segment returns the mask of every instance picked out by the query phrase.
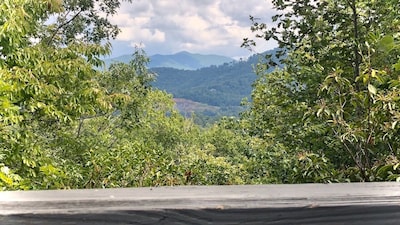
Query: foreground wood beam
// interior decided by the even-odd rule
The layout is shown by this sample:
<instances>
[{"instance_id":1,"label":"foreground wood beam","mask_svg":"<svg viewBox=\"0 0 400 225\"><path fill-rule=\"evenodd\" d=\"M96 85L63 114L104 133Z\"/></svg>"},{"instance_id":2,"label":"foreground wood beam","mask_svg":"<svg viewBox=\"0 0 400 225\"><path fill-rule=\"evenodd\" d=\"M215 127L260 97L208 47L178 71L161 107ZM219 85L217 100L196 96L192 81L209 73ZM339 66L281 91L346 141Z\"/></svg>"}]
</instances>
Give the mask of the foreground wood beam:
<instances>
[{"instance_id":1,"label":"foreground wood beam","mask_svg":"<svg viewBox=\"0 0 400 225\"><path fill-rule=\"evenodd\" d=\"M54 224L94 224L98 225L107 224L333 224L358 224L362 225L377 224L400 224L400 183L350 183L346 184L310 184L288 185L220 186L193 186L111 189L71 190L26 191L0 192L0 225L29 224L41 225Z\"/></svg>"}]
</instances>

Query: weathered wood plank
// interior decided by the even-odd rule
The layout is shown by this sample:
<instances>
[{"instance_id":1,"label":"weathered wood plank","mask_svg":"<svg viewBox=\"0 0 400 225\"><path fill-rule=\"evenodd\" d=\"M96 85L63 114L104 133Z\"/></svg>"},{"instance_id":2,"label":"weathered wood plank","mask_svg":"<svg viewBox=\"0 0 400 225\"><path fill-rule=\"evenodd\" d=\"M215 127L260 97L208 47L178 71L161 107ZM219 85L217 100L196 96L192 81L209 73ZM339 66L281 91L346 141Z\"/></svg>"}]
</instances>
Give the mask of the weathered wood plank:
<instances>
[{"instance_id":1,"label":"weathered wood plank","mask_svg":"<svg viewBox=\"0 0 400 225\"><path fill-rule=\"evenodd\" d=\"M283 185L227 186L195 186L113 189L72 190L54 191L28 191L4 192L0 193L0 224L4 225L25 224L169 224L368 224L400 224L400 183L354 183L350 184L317 184Z\"/></svg>"}]
</instances>

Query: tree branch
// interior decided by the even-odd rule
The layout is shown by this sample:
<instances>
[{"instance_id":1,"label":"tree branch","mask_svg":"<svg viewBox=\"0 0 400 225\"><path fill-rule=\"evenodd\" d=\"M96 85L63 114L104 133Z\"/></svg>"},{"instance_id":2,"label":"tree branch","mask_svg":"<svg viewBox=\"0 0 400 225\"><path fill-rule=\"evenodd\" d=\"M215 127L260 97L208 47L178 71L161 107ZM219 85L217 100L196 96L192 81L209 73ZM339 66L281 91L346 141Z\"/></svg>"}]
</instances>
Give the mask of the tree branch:
<instances>
[{"instance_id":1,"label":"tree branch","mask_svg":"<svg viewBox=\"0 0 400 225\"><path fill-rule=\"evenodd\" d=\"M53 33L49 40L47 44L50 45L50 44L56 35L61 29L62 28L67 25L69 24L79 16L83 11L82 9L76 13L72 18L63 23L59 25ZM67 16L69 13L68 11Z\"/></svg>"}]
</instances>

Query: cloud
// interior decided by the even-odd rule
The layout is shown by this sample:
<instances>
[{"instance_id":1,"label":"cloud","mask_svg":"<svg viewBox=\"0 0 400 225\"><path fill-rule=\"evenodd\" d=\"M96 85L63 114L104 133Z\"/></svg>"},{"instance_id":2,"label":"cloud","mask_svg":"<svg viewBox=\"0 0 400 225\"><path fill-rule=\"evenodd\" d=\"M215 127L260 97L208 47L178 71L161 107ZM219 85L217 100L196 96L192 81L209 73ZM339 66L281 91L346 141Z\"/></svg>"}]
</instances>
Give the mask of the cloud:
<instances>
[{"instance_id":1,"label":"cloud","mask_svg":"<svg viewBox=\"0 0 400 225\"><path fill-rule=\"evenodd\" d=\"M141 43L145 46L145 50L150 54L160 53L163 54L172 53L184 50L194 52L224 54L230 56L237 56L246 54L247 50L239 48L244 37L254 37L250 30L250 26L249 15L266 19L271 17L274 13L270 1L250 0L181 0L177 1L165 0L137 0L130 4L123 2L118 14L112 18L112 21L120 26L121 32L118 38L119 44L124 43L130 43L131 46ZM261 51L274 47L272 43L263 43L259 47L260 52Z\"/></svg>"}]
</instances>

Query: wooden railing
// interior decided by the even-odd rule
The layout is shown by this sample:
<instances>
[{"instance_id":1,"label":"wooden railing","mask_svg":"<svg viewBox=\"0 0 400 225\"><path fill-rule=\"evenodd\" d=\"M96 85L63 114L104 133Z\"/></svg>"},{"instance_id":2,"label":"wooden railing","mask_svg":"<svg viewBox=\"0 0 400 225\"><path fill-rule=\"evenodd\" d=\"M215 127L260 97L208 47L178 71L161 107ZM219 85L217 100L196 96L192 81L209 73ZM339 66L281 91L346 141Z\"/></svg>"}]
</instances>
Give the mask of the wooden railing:
<instances>
[{"instance_id":1,"label":"wooden railing","mask_svg":"<svg viewBox=\"0 0 400 225\"><path fill-rule=\"evenodd\" d=\"M0 225L7 225L20 224L24 225L73 224L93 224L97 225L114 224L282 224L325 224L338 225L342 224L361 225L369 225L400 224L400 183L350 183L346 184L324 184L225 186L190 186L114 189L69 190L25 191L0 192Z\"/></svg>"}]
</instances>

